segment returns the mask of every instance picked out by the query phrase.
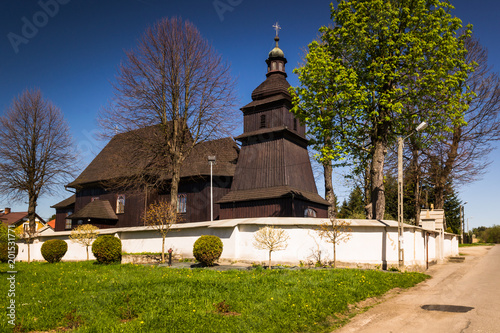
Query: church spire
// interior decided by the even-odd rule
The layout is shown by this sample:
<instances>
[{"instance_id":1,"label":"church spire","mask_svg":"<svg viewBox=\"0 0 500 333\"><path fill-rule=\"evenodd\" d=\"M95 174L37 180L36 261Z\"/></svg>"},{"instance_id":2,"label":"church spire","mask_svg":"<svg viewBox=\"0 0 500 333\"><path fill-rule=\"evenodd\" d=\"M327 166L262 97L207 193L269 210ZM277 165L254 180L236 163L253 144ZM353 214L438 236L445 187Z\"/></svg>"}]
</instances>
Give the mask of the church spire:
<instances>
[{"instance_id":1,"label":"church spire","mask_svg":"<svg viewBox=\"0 0 500 333\"><path fill-rule=\"evenodd\" d=\"M279 36L279 31L281 28L277 21L272 27L276 30L276 35L274 39L276 43L275 47L269 52L268 59L265 61L268 65L268 73L265 75L268 76L274 73L280 73L286 75L285 69L285 65L287 61L284 55L284 53L279 47L278 43L280 39Z\"/></svg>"}]
</instances>

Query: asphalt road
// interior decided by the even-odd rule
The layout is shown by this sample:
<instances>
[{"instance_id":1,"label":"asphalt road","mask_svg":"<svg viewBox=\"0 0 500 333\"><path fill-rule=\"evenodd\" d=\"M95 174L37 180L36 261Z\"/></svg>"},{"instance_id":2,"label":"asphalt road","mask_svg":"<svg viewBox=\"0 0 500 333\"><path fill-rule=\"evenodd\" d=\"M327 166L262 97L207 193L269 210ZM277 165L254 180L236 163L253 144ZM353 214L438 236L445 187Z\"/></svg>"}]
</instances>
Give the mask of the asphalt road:
<instances>
[{"instance_id":1,"label":"asphalt road","mask_svg":"<svg viewBox=\"0 0 500 333\"><path fill-rule=\"evenodd\" d=\"M372 332L377 333L388 332L401 333L408 332L443 333L500 332L500 245L490 247L480 247L460 248L460 253L464 255L466 259L461 263L452 263L448 262L432 266L427 272L431 278L410 289L404 291L386 300L354 318L345 326L334 333L361 332Z\"/></svg>"}]
</instances>

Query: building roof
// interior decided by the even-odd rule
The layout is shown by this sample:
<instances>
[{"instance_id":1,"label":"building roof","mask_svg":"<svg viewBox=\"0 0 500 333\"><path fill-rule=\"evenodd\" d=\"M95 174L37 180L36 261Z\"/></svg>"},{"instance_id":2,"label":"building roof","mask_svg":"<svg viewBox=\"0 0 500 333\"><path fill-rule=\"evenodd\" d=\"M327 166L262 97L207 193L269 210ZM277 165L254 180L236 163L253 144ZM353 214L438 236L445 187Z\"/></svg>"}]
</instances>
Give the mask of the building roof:
<instances>
[{"instance_id":1,"label":"building roof","mask_svg":"<svg viewBox=\"0 0 500 333\"><path fill-rule=\"evenodd\" d=\"M277 34L276 37L274 39L276 43L275 47L269 52L268 57L269 58L284 58L285 56L283 51L279 48L279 43L278 45L279 40L279 36Z\"/></svg>"},{"instance_id":2,"label":"building roof","mask_svg":"<svg viewBox=\"0 0 500 333\"><path fill-rule=\"evenodd\" d=\"M15 225L21 222L23 222L27 221L28 217L28 212L11 212L7 214L4 213L0 214L0 221L7 225ZM35 218L43 224L47 224L46 223L38 214L35 214Z\"/></svg>"},{"instance_id":3,"label":"building roof","mask_svg":"<svg viewBox=\"0 0 500 333\"><path fill-rule=\"evenodd\" d=\"M53 219L46 224L53 229L55 229L55 225L56 221L57 220Z\"/></svg>"},{"instance_id":4,"label":"building roof","mask_svg":"<svg viewBox=\"0 0 500 333\"><path fill-rule=\"evenodd\" d=\"M291 99L288 89L290 85L286 79L286 76L278 72L268 76L265 81L261 83L258 87L254 89L251 96L253 101L264 99L270 97L274 95L282 95L282 98ZM244 108L250 105L251 103L244 107Z\"/></svg>"},{"instance_id":5,"label":"building roof","mask_svg":"<svg viewBox=\"0 0 500 333\"><path fill-rule=\"evenodd\" d=\"M217 202L218 204L225 203L247 201L278 198L295 196L295 198L302 199L321 204L328 205L330 204L328 202L316 193L303 191L294 188L289 186L278 186L274 187L258 188L252 189L231 191Z\"/></svg>"},{"instance_id":6,"label":"building roof","mask_svg":"<svg viewBox=\"0 0 500 333\"><path fill-rule=\"evenodd\" d=\"M146 154L141 158L139 153L143 144L138 138L142 136L155 135L156 126L150 127L115 135L104 148L78 177L67 186L74 188L86 184L94 183L135 176L138 171L133 170L142 170L153 161L153 158ZM237 145L232 138L224 138L216 140L204 142L195 145L189 156L187 156L181 168L181 177L188 177L210 175L210 166L207 160L207 155L215 155L217 160L213 168L213 176L233 176L238 155L239 149ZM167 180L171 178L171 174L166 166L158 177ZM131 162L131 158L136 159Z\"/></svg>"},{"instance_id":7,"label":"building roof","mask_svg":"<svg viewBox=\"0 0 500 333\"><path fill-rule=\"evenodd\" d=\"M51 208L60 209L69 207L75 204L76 196L74 193L73 195L56 204L52 206L51 207Z\"/></svg>"},{"instance_id":8,"label":"building roof","mask_svg":"<svg viewBox=\"0 0 500 333\"><path fill-rule=\"evenodd\" d=\"M115 213L108 200L94 200L85 206L80 210L76 213L70 216L71 220L86 219L90 219L111 220L119 220Z\"/></svg>"},{"instance_id":9,"label":"building roof","mask_svg":"<svg viewBox=\"0 0 500 333\"><path fill-rule=\"evenodd\" d=\"M289 95L287 95L283 92L279 92L279 93L271 96L262 98L260 99L254 100L248 104L241 108L241 110L248 114L249 112L250 114L251 109L255 110L257 107L267 105L283 103L287 103L291 105L291 100ZM259 107L258 111L262 110Z\"/></svg>"}]
</instances>

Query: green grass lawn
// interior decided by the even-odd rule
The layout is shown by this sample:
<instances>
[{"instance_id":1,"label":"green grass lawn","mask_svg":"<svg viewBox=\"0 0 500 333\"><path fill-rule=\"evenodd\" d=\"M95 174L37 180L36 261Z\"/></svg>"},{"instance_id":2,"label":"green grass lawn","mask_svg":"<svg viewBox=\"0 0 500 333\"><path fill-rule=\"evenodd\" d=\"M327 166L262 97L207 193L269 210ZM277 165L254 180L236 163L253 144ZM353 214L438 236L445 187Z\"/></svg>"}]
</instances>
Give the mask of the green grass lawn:
<instances>
[{"instance_id":1,"label":"green grass lawn","mask_svg":"<svg viewBox=\"0 0 500 333\"><path fill-rule=\"evenodd\" d=\"M45 331L76 327L75 332L329 332L345 320L348 306L364 299L382 294L395 287L408 288L423 280L428 276L418 273L397 273L372 270L333 269L311 270L282 270L219 271L200 269L174 269L166 267L131 265L97 265L92 262L69 262L56 264L40 263L16 263L16 332ZM11 332L13 327L8 324L7 312L9 283L0 282L2 316L0 327L0 332ZM6 281L8 268L6 264L0 264L0 278Z\"/></svg>"}]
</instances>

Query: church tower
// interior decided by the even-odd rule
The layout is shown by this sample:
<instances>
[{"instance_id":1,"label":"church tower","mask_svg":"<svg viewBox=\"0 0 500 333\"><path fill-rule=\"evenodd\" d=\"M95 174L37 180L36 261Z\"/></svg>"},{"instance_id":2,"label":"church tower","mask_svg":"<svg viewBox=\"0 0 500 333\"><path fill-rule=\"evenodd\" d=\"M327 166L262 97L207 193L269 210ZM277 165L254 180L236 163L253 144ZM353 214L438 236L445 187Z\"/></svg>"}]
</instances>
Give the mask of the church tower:
<instances>
[{"instance_id":1,"label":"church tower","mask_svg":"<svg viewBox=\"0 0 500 333\"><path fill-rule=\"evenodd\" d=\"M267 67L266 79L252 93L252 102L241 108L244 116L244 133L235 138L242 143L230 192L219 201L221 219L280 216L285 217L327 217L328 202L318 195L307 150L308 141L305 136L305 129L290 111L292 106L285 68L287 61L283 52L279 47L278 25L276 25L275 47L270 51L266 61Z\"/></svg>"}]
</instances>

